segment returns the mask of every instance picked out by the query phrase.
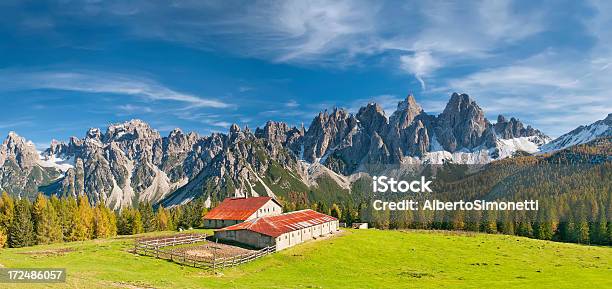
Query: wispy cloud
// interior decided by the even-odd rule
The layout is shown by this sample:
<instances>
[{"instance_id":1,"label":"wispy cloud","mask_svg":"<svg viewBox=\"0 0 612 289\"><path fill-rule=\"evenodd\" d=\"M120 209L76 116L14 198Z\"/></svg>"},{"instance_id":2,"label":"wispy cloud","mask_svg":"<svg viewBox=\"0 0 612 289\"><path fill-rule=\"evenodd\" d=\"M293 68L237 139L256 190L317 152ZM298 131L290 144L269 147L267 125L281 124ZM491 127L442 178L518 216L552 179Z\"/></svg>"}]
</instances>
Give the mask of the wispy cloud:
<instances>
[{"instance_id":1,"label":"wispy cloud","mask_svg":"<svg viewBox=\"0 0 612 289\"><path fill-rule=\"evenodd\" d=\"M116 107L119 110L126 113L133 113L138 112L143 113L148 113L153 112L153 109L151 107L145 106L141 106L130 104L126 104L124 105L120 105Z\"/></svg>"},{"instance_id":2,"label":"wispy cloud","mask_svg":"<svg viewBox=\"0 0 612 289\"><path fill-rule=\"evenodd\" d=\"M297 101L294 100L290 100L286 102L285 105L288 108L296 108L300 105L299 104Z\"/></svg>"},{"instance_id":3,"label":"wispy cloud","mask_svg":"<svg viewBox=\"0 0 612 289\"><path fill-rule=\"evenodd\" d=\"M60 12L46 21L52 22L62 19L70 19L91 24L88 20L94 17L101 22L118 26L130 37L155 39L177 43L205 50L215 49L248 57L253 57L280 62L341 67L362 62L363 56L379 55L399 51L403 58L398 66L415 75L423 83L422 70L433 73L438 67L434 63L448 64L461 59L484 56L489 54L501 45L519 40L544 30L542 20L545 16L536 9L518 9L513 1L506 0L460 1L414 1L403 3L392 1L346 0L232 1L227 2L185 1L154 5L139 0L126 2L92 1L77 3L58 4ZM408 68L402 63L410 63L411 58L418 63L429 63L416 68Z\"/></svg>"},{"instance_id":4,"label":"wispy cloud","mask_svg":"<svg viewBox=\"0 0 612 289\"><path fill-rule=\"evenodd\" d=\"M25 126L31 126L35 123L31 120L17 120L19 121L4 122L0 122L0 129L13 129Z\"/></svg>"},{"instance_id":5,"label":"wispy cloud","mask_svg":"<svg viewBox=\"0 0 612 289\"><path fill-rule=\"evenodd\" d=\"M429 52L425 51L419 51L411 55L403 55L400 57L401 67L404 70L414 75L420 83L423 90L424 90L426 85L423 78L430 74L433 71L440 67L441 67L441 63L437 60L433 58Z\"/></svg>"},{"instance_id":6,"label":"wispy cloud","mask_svg":"<svg viewBox=\"0 0 612 289\"><path fill-rule=\"evenodd\" d=\"M73 91L89 93L103 93L127 95L135 96L154 101L164 100L185 103L192 107L227 108L233 106L220 100L199 97L191 94L179 92L169 88L151 79L130 75L92 71L69 72L63 71L30 71L0 70L0 90L24 90L47 89Z\"/></svg>"}]
</instances>

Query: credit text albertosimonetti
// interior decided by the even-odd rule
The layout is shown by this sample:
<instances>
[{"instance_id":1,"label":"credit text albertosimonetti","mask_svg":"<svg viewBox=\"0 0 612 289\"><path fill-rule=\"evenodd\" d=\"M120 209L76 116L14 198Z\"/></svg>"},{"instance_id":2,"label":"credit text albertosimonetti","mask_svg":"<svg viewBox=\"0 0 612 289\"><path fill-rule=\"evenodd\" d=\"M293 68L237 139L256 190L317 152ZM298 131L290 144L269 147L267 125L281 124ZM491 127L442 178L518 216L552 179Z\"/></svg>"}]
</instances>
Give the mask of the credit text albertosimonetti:
<instances>
[{"instance_id":1,"label":"credit text albertosimonetti","mask_svg":"<svg viewBox=\"0 0 612 289\"><path fill-rule=\"evenodd\" d=\"M444 201L436 199L427 199L419 198L418 200L412 199L406 199L398 201L385 201L378 199L374 200L372 204L375 210L409 210L414 211L421 210L444 211L455 211L459 210L464 211L483 211L487 210L502 211L525 211L538 210L539 206L538 200L504 201L473 200L467 201L463 200L451 201ZM375 176L373 179L373 193L384 193L388 192L399 193L432 193L430 186L433 181L427 180L422 176L420 180L410 181L400 181L384 176Z\"/></svg>"}]
</instances>

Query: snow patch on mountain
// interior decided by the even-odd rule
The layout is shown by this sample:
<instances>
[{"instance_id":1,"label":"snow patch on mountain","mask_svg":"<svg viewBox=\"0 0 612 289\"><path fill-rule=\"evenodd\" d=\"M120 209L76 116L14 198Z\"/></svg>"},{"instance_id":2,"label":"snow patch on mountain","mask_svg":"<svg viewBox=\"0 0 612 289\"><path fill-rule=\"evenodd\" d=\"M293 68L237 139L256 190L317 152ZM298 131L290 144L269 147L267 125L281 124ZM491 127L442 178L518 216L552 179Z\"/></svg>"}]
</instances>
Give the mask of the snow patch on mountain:
<instances>
[{"instance_id":1,"label":"snow patch on mountain","mask_svg":"<svg viewBox=\"0 0 612 289\"><path fill-rule=\"evenodd\" d=\"M612 112L605 119L597 121L587 126L581 126L542 146L540 150L542 152L550 152L563 149L572 146L586 143L597 138L612 136Z\"/></svg>"},{"instance_id":2,"label":"snow patch on mountain","mask_svg":"<svg viewBox=\"0 0 612 289\"><path fill-rule=\"evenodd\" d=\"M499 151L499 158L505 158L511 156L518 151L522 151L530 153L535 153L539 151L539 147L536 142L538 141L538 136L532 136L528 137L521 137L509 139L496 139L497 147Z\"/></svg>"},{"instance_id":3,"label":"snow patch on mountain","mask_svg":"<svg viewBox=\"0 0 612 289\"><path fill-rule=\"evenodd\" d=\"M54 168L64 173L75 166L75 161L74 157L69 157L61 156L63 157L52 155L47 155L41 151L37 151L39 156L38 164L42 167L49 168Z\"/></svg>"}]
</instances>

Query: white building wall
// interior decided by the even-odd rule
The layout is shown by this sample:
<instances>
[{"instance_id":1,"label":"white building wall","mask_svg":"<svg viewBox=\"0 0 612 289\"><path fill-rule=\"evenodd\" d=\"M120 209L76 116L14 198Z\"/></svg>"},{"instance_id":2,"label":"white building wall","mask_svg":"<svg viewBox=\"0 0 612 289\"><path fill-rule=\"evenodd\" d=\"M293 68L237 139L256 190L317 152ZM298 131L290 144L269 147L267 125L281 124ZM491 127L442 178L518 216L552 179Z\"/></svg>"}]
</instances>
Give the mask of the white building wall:
<instances>
[{"instance_id":1,"label":"white building wall","mask_svg":"<svg viewBox=\"0 0 612 289\"><path fill-rule=\"evenodd\" d=\"M247 220L251 220L257 218L265 216L278 215L282 214L282 207L274 201L273 200L269 200L268 202L261 207L252 215L247 218Z\"/></svg>"},{"instance_id":2,"label":"white building wall","mask_svg":"<svg viewBox=\"0 0 612 289\"><path fill-rule=\"evenodd\" d=\"M252 247L259 248L264 248L272 245L276 245L276 250L279 251L313 239L333 233L338 230L338 221L331 221L329 222L297 230L283 234L275 238L255 232L247 230L225 231L216 231L214 237L222 241L233 241L245 244Z\"/></svg>"}]
</instances>

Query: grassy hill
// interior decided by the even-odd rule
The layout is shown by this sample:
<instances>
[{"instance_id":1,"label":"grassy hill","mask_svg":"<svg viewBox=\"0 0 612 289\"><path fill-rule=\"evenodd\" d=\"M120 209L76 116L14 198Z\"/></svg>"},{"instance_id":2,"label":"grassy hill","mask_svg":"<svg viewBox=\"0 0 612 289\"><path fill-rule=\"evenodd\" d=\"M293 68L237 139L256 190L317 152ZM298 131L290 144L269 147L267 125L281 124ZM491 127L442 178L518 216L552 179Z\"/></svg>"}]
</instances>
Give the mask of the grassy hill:
<instances>
[{"instance_id":1,"label":"grassy hill","mask_svg":"<svg viewBox=\"0 0 612 289\"><path fill-rule=\"evenodd\" d=\"M612 248L550 242L512 236L479 234L438 231L406 231L348 230L340 236L306 243L238 267L224 270L216 276L198 269L184 267L167 261L135 255L128 252L133 243L131 238L122 237L111 239L13 249L0 250L0 265L6 267L64 267L68 270L67 284L57 284L56 288L238 288L422 288L443 287L486 288L498 287L577 288L612 288ZM2 284L2 288L27 288L24 284L19 286ZM29 283L28 288L37 288Z\"/></svg>"}]
</instances>

